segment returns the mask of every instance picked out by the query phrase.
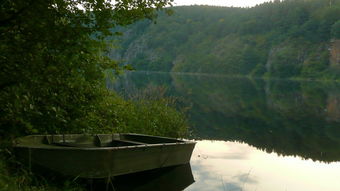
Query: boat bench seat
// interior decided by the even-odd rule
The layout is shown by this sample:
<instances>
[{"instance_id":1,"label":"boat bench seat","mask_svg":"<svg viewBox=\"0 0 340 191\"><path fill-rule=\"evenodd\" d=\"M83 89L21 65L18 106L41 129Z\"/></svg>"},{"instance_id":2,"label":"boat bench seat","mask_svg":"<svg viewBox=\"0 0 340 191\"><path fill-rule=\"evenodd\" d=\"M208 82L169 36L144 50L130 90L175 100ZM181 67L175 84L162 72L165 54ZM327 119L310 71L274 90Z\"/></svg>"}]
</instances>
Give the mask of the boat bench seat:
<instances>
[{"instance_id":1,"label":"boat bench seat","mask_svg":"<svg viewBox=\"0 0 340 191\"><path fill-rule=\"evenodd\" d=\"M54 145L60 146L73 147L99 147L116 146L131 146L140 145L144 145L145 143L133 141L123 140L114 140L111 142L107 143L103 143L99 145L95 145L90 143L82 143L64 142L57 142L51 143Z\"/></svg>"},{"instance_id":2,"label":"boat bench seat","mask_svg":"<svg viewBox=\"0 0 340 191\"><path fill-rule=\"evenodd\" d=\"M68 142L55 142L51 144L59 146L74 147L85 147L83 148L88 147L97 147L95 146L94 145L89 143L85 144L78 143Z\"/></svg>"},{"instance_id":3,"label":"boat bench seat","mask_svg":"<svg viewBox=\"0 0 340 191\"><path fill-rule=\"evenodd\" d=\"M112 147L129 146L144 145L148 143L131 140L121 139L116 139L102 140L97 134L94 139L90 137L85 137L78 138L78 141L74 141L66 140L61 137L59 139L55 139L49 138L46 135L43 140L44 144L60 146L73 147L85 148L98 147Z\"/></svg>"},{"instance_id":4,"label":"boat bench seat","mask_svg":"<svg viewBox=\"0 0 340 191\"><path fill-rule=\"evenodd\" d=\"M134 141L124 140L115 139L112 141L126 143L136 145L142 145L146 144L146 143Z\"/></svg>"}]
</instances>

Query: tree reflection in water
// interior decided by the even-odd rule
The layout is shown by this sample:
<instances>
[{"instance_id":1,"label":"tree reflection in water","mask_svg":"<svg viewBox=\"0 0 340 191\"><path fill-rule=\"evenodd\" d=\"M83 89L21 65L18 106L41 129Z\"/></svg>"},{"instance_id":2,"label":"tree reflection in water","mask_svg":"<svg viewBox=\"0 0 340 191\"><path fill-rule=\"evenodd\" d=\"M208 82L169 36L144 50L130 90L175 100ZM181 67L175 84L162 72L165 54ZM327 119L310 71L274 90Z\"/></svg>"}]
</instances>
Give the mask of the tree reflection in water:
<instances>
[{"instance_id":1,"label":"tree reflection in water","mask_svg":"<svg viewBox=\"0 0 340 191\"><path fill-rule=\"evenodd\" d=\"M187 106L191 106L188 115L194 134L193 138L243 142L270 153L274 152L286 156L299 156L303 158L327 162L338 161L340 157L340 108L340 84L327 82L303 81L248 79L250 78L203 75L187 75L179 74L134 72L125 75L121 81L109 87L118 89L126 94L131 94L152 84L168 87L168 94L183 98L181 103Z\"/></svg>"}]
</instances>

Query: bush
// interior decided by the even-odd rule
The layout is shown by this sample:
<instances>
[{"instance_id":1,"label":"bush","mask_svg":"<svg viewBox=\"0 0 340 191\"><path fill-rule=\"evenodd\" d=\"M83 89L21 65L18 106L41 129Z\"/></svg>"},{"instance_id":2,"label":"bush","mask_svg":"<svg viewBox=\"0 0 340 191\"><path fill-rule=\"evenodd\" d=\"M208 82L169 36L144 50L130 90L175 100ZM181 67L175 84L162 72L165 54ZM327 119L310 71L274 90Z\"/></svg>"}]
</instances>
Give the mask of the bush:
<instances>
[{"instance_id":1,"label":"bush","mask_svg":"<svg viewBox=\"0 0 340 191\"><path fill-rule=\"evenodd\" d=\"M188 125L183 111L177 110L176 105L176 99L172 97L165 97L166 91L163 87L147 87L146 89L135 94L128 96L125 100L114 92L108 92L107 96L101 106L101 110L90 115L92 118L90 124L92 124L87 130L91 133L109 133L116 132L120 133L127 132L139 133L153 135L173 137L183 137L187 135L188 129ZM102 127L97 127L95 126L102 123Z\"/></svg>"}]
</instances>

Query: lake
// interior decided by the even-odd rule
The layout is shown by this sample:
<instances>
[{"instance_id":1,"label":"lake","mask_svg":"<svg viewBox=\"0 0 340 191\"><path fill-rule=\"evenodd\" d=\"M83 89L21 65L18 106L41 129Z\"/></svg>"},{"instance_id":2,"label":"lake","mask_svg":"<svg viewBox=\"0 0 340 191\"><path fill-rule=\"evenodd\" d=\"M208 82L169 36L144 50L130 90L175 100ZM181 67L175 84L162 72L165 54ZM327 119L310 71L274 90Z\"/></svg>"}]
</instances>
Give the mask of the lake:
<instances>
[{"instance_id":1,"label":"lake","mask_svg":"<svg viewBox=\"0 0 340 191\"><path fill-rule=\"evenodd\" d=\"M305 81L295 81L275 79L271 80L254 79L213 75L202 75L171 73L139 72L132 72L124 75L115 83L107 83L108 87L116 90L125 96L132 95L154 86L162 86L166 88L168 95L177 97L182 108L189 108L187 114L191 130L191 138L198 141L191 160L191 169L195 182L187 186L185 190L190 191L198 190L235 191L334 191L340 190L340 84L329 82Z\"/></svg>"}]
</instances>

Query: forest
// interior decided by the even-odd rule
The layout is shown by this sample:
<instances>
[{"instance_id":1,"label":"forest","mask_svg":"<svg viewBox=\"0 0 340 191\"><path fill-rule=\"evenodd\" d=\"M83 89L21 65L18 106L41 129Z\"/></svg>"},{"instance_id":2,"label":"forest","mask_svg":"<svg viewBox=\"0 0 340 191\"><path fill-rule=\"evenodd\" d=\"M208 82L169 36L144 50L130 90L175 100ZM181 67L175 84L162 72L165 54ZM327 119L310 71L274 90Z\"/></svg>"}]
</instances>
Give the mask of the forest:
<instances>
[{"instance_id":1,"label":"forest","mask_svg":"<svg viewBox=\"0 0 340 191\"><path fill-rule=\"evenodd\" d=\"M110 51L110 57L120 59L123 64L128 64L137 70L154 71L164 71L196 73L208 73L272 78L319 79L330 80L339 79L340 70L339 63L330 63L330 49L333 42L340 38L340 0L327 1L323 0L284 0L264 3L251 8L222 7L206 6L185 6L172 8L173 13L171 16L161 13L155 22L143 20L129 26L115 30L124 33L117 40L120 48Z\"/></svg>"}]
</instances>

